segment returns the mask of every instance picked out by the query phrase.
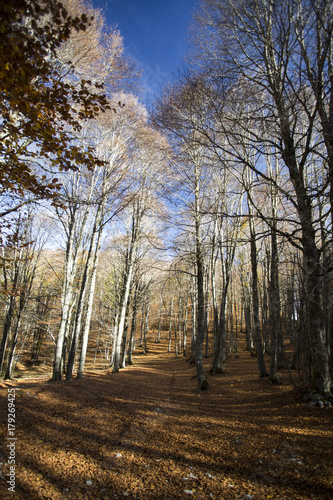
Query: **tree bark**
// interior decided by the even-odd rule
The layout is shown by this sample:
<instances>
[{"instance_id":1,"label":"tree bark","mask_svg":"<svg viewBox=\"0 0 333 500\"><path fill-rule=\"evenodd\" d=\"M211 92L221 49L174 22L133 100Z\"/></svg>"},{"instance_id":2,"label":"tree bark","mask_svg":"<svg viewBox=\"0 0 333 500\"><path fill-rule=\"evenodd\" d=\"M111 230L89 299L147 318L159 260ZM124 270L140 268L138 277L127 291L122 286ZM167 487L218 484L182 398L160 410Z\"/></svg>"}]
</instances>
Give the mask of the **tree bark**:
<instances>
[{"instance_id":1,"label":"tree bark","mask_svg":"<svg viewBox=\"0 0 333 500\"><path fill-rule=\"evenodd\" d=\"M92 259L90 277L89 282L89 286L87 292L88 295L83 328L82 341L79 364L77 375L78 380L79 379L83 378L84 368L89 336L91 317L92 313L95 288L99 255L101 244L102 229L103 229L102 223L103 217L101 213L101 218L98 222L97 236L94 231L94 235L96 236L96 241L92 241L92 245L95 249L92 253ZM87 265L90 266L90 263L87 262Z\"/></svg>"},{"instance_id":2,"label":"tree bark","mask_svg":"<svg viewBox=\"0 0 333 500\"><path fill-rule=\"evenodd\" d=\"M61 302L61 317L56 346L52 381L60 381L62 378L64 345L67 334L67 330L69 323L69 317L73 302L73 282L75 277L76 265L76 259L74 249L74 217L70 223L66 247L64 278Z\"/></svg>"},{"instance_id":3,"label":"tree bark","mask_svg":"<svg viewBox=\"0 0 333 500\"><path fill-rule=\"evenodd\" d=\"M121 358L121 345L125 324L127 307L131 291L132 281L134 271L134 267L140 226L143 213L140 207L140 199L136 200L133 209L132 218L131 239L129 245L127 257L125 266L123 282L123 288L121 296L121 303L119 315L119 321L117 327L117 331L115 340L113 360L113 372L118 373L120 368Z\"/></svg>"},{"instance_id":4,"label":"tree bark","mask_svg":"<svg viewBox=\"0 0 333 500\"><path fill-rule=\"evenodd\" d=\"M270 369L270 379L272 383L279 384L280 382L277 371L278 369L278 353L279 341L282 334L281 329L280 300L279 278L278 269L278 255L277 236L274 225L275 218L274 216L271 240L271 277L269 287L269 311L270 333L271 348Z\"/></svg>"},{"instance_id":5,"label":"tree bark","mask_svg":"<svg viewBox=\"0 0 333 500\"><path fill-rule=\"evenodd\" d=\"M248 201L249 213L250 235L250 252L251 258L252 280L252 303L253 325L253 329L259 373L260 377L268 377L268 373L265 364L260 328L259 309L258 275L257 262L257 258L256 235L252 210L250 201Z\"/></svg>"},{"instance_id":6,"label":"tree bark","mask_svg":"<svg viewBox=\"0 0 333 500\"><path fill-rule=\"evenodd\" d=\"M201 219L199 201L199 180L197 166L195 166L196 173L195 174L196 179L195 186L195 233L196 255L196 282L197 300L196 337L194 347L194 360L197 374L198 390L200 391L210 388L204 371L203 362L203 348L205 329L205 301L204 278L204 258L201 237Z\"/></svg>"}]
</instances>

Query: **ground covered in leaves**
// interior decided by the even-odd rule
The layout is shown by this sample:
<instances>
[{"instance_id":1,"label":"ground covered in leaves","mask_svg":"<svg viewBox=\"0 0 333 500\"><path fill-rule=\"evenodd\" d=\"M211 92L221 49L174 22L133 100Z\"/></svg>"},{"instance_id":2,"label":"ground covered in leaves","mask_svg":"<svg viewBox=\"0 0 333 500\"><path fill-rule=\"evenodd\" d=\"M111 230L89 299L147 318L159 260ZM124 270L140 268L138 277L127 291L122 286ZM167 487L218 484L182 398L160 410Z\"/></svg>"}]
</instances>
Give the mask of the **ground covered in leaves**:
<instances>
[{"instance_id":1,"label":"ground covered in leaves","mask_svg":"<svg viewBox=\"0 0 333 500\"><path fill-rule=\"evenodd\" d=\"M333 499L333 408L312 408L305 405L297 391L291 388L288 373L281 374L283 386L271 386L267 379L258 378L256 360L243 350L238 358L230 357L225 375L208 376L210 389L198 395L194 368L185 359L166 352L166 344L151 344L147 355L136 352L135 365L113 375L110 371L89 370L84 379L56 383L43 379L31 380L21 379L1 385L0 412L1 436L0 461L0 498L45 499L191 499ZM15 493L8 491L8 458L10 454L7 410L9 390L15 389ZM212 361L207 359L207 370Z\"/></svg>"}]
</instances>

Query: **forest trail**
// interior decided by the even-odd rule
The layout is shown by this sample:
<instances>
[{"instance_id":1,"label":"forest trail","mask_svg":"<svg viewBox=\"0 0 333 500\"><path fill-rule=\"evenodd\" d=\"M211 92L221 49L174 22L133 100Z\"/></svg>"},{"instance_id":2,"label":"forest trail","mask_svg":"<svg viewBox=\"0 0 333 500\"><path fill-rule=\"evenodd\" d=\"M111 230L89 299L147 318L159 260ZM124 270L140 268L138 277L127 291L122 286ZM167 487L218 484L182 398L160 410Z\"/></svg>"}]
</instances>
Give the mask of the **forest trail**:
<instances>
[{"instance_id":1,"label":"forest trail","mask_svg":"<svg viewBox=\"0 0 333 500\"><path fill-rule=\"evenodd\" d=\"M109 370L88 370L85 379L56 383L43 380L19 380L2 386L0 404L2 446L0 450L1 473L0 498L45 499L171 499L277 499L282 500L333 499L333 409L308 408L300 399L298 393L291 388L288 373L281 373L282 386L273 386L258 377L256 360L243 350L238 357L229 357L226 374L208 377L210 389L198 395L194 368L185 359L166 352L166 344L149 343L149 353L143 355L136 351L133 365L114 375ZM6 481L8 453L6 442L8 436L7 421L7 388L15 388L16 484L15 494L8 491ZM205 362L208 371L211 362L209 358Z\"/></svg>"}]
</instances>

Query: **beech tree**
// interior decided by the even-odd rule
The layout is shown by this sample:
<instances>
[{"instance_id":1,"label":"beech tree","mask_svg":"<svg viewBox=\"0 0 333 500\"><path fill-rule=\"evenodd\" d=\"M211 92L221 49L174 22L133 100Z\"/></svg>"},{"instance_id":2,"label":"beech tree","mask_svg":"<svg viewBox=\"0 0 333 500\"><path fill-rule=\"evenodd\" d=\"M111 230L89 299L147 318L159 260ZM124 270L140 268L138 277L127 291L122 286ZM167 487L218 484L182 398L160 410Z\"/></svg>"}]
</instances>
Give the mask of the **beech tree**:
<instances>
[{"instance_id":1,"label":"beech tree","mask_svg":"<svg viewBox=\"0 0 333 500\"><path fill-rule=\"evenodd\" d=\"M207 305L205 301L205 262L206 252L204 240L204 222L207 209L205 202L205 192L210 180L210 172L207 165L211 165L197 134L198 123L203 119L204 112L202 107L202 101L198 100L196 81L179 81L171 88L165 92L158 104L154 119L155 124L166 133L173 147L173 157L171 161L175 180L176 191L172 196L174 205L179 207L180 211L178 223L188 242L186 246L191 248L191 255L193 259L196 294L195 302L196 306L195 314L196 314L193 343L193 356L196 368L198 385L199 390L209 388L203 365L203 351L205 332L205 309Z\"/></svg>"},{"instance_id":2,"label":"beech tree","mask_svg":"<svg viewBox=\"0 0 333 500\"><path fill-rule=\"evenodd\" d=\"M72 376L75 357L82 328L84 332L78 377L82 377L87 344L99 253L103 229L128 202L124 202L123 195L129 183L128 173L130 152L135 126L135 114L136 100L128 96L125 104L116 114L112 110L108 111L97 121L91 121L90 126L84 128L85 132L81 139L83 143L93 141L98 156L102 159L104 165L95 167L93 172L85 169L63 176L61 196L63 201L63 207L57 208L57 215L63 226L66 236L65 268L62 301L62 312L57 344L53 379L57 380L61 379L68 338L71 342L66 376L69 380ZM70 322L77 283L80 283L75 311L75 322ZM72 324L74 329L70 331Z\"/></svg>"},{"instance_id":3,"label":"beech tree","mask_svg":"<svg viewBox=\"0 0 333 500\"><path fill-rule=\"evenodd\" d=\"M247 170L245 175L248 177L246 189L247 188L250 237L250 253L251 259L252 281L252 300L253 322L253 334L255 342L259 373L260 377L267 377L268 375L265 363L262 342L262 336L260 328L259 309L259 295L258 272L257 249L257 238L254 215L253 212L251 190L251 181L252 173Z\"/></svg>"},{"instance_id":4,"label":"beech tree","mask_svg":"<svg viewBox=\"0 0 333 500\"><path fill-rule=\"evenodd\" d=\"M319 229L316 219L317 208L313 202L315 193L327 193L327 184L325 178L318 178L318 183L310 174L312 164L326 165L322 150L322 144L325 139L318 110L318 96L328 105L331 92L329 74L330 63L327 58L331 48L332 23L329 2L316 2L298 1L276 2L269 0L241 1L233 2L226 0L204 0L197 18L198 34L196 41L202 58L196 58L203 66L208 64L215 79L219 79L218 74L224 75L224 83L233 99L235 113L223 118L230 122L229 131L236 125L236 130L228 136L236 138L245 137L249 146L262 155L267 144L271 145L283 161L288 173L291 190L287 198L294 206L298 219L298 231L285 236L302 250L306 275L306 287L307 313L310 326L313 357L313 383L317 390L327 397L331 397L331 381L329 352L324 319L327 313L324 309L323 296L323 272L322 249L317 236ZM312 90L307 73L311 72L310 66L317 68L312 75L320 88L315 96ZM304 52L315 44L317 39L319 49L312 54L311 64L307 64ZM267 179L267 174L252 164L257 175ZM319 13L321 4L329 17L324 20ZM318 76L320 67L325 67L325 77ZM241 111L237 104L241 96L243 100ZM326 219L327 227L331 226L331 217ZM302 21L304 30L299 34ZM280 191L285 193L283 186L279 186Z\"/></svg>"},{"instance_id":5,"label":"beech tree","mask_svg":"<svg viewBox=\"0 0 333 500\"><path fill-rule=\"evenodd\" d=\"M45 239L45 231L40 227L34 228L34 219L31 207L27 214L21 210L13 226L15 230L13 236L1 249L1 268L2 272L1 289L1 297L5 304L3 333L0 348L0 373L3 369L6 380L12 378L13 370L17 360L16 350L21 339L22 330L29 331L29 320L24 316L29 302L33 294L33 286L36 279L36 273Z\"/></svg>"},{"instance_id":6,"label":"beech tree","mask_svg":"<svg viewBox=\"0 0 333 500\"><path fill-rule=\"evenodd\" d=\"M1 122L0 163L1 208L0 216L4 217L22 205L22 196L26 191L35 199L47 198L56 202L59 183L57 176L49 175L47 166L54 166L60 170L76 170L80 164L89 167L100 162L90 149L82 149L74 140L72 132L80 130L81 126L80 120L93 118L108 107L108 102L102 91L102 84L98 82L93 83L75 75L75 65L67 60L66 75L57 57L60 47L69 40L73 33L85 31L90 21L85 13L71 17L62 2L55 0L11 0L1 3L0 17L1 35L0 53L2 64L1 72L0 109Z\"/></svg>"},{"instance_id":7,"label":"beech tree","mask_svg":"<svg viewBox=\"0 0 333 500\"><path fill-rule=\"evenodd\" d=\"M120 293L121 301L116 329L113 357L113 372L118 373L121 365L121 345L123 337L127 310L133 285L136 264L141 241L146 233L149 241L149 236L146 231L147 221L154 216L161 207L159 197L163 189L163 182L165 178L164 159L160 149L163 145L164 141L159 133L150 128L141 117L135 139L132 159L134 167L131 176L131 189L129 193L132 198L129 208L128 243Z\"/></svg>"},{"instance_id":8,"label":"beech tree","mask_svg":"<svg viewBox=\"0 0 333 500\"><path fill-rule=\"evenodd\" d=\"M214 352L214 358L211 371L217 373L222 373L225 369L225 365L227 360L226 345L227 315L227 301L234 263L236 248L239 239L238 236L240 224L242 220L242 212L243 192L236 192L230 201L226 194L231 185L229 182L228 188L225 183L220 193L220 195L217 199L217 210L216 214L217 222L216 232L214 236L215 244L217 245L221 266L221 292L220 303L218 309L215 313L217 324L215 335ZM217 270L215 267L215 281ZM212 295L216 295L215 291Z\"/></svg>"},{"instance_id":9,"label":"beech tree","mask_svg":"<svg viewBox=\"0 0 333 500\"><path fill-rule=\"evenodd\" d=\"M332 77L333 73L332 62L333 34L333 12L332 3L328 0L313 0L309 1L295 0L294 5L293 16L291 24L297 44L295 50L299 56L298 68L305 73L305 84L311 88L311 96L315 101L320 125L319 132L325 146L327 166L327 176L330 187L329 192L329 200L332 214L333 208L333 129L332 125L333 117L333 98Z\"/></svg>"},{"instance_id":10,"label":"beech tree","mask_svg":"<svg viewBox=\"0 0 333 500\"><path fill-rule=\"evenodd\" d=\"M78 378L82 378L84 367L89 331L99 253L103 229L120 209L122 192L125 187L123 183L133 131L136 101L132 96L115 92L121 87L125 88L128 80L134 81L136 75L124 55L122 39L116 30L106 31L104 18L97 11L88 11L96 15L84 32L78 32L61 45L56 54L63 72L68 72L68 58L74 61L75 73L72 84L77 89L82 79L90 88L94 87L107 89L109 97L103 114L89 116L90 120L83 122L84 115L79 114L79 127L72 132L74 144L86 152L93 152L97 162L87 165L77 162L74 173L57 173L63 184L59 194L62 204L56 208L58 217L63 225L66 236L66 249L61 318L56 350L53 379L60 380L65 367L67 346L70 348L66 371L66 378L71 379L80 336L82 333L82 338ZM81 6L77 0L66 0L69 8L74 12ZM81 270L78 259L83 259L84 263ZM75 283L80 283L77 297ZM72 319L75 299L75 313Z\"/></svg>"}]
</instances>

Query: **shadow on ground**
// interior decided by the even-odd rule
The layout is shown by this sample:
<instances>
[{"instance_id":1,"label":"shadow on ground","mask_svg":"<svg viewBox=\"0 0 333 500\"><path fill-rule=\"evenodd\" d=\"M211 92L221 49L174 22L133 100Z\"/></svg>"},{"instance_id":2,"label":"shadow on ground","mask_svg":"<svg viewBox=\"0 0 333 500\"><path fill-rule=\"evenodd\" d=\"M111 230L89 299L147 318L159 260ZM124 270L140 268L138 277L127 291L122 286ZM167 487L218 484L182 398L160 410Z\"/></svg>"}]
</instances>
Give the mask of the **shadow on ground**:
<instances>
[{"instance_id":1,"label":"shadow on ground","mask_svg":"<svg viewBox=\"0 0 333 500\"><path fill-rule=\"evenodd\" d=\"M16 497L26 499L105 499L109 498L154 499L230 499L333 499L332 410L312 409L298 403L295 392L286 384L275 388L257 377L256 361L243 352L240 358L230 358L227 374L210 377L211 390L197 395L194 369L184 359L165 352L166 345L155 345L146 356L137 356L135 365L115 374L90 370L85 379L60 382L18 382L16 388ZM7 391L3 388L1 396L1 433L5 444L7 435ZM8 451L4 443L1 450L2 474L7 474ZM1 499L13 498L3 478L0 490Z\"/></svg>"}]
</instances>

